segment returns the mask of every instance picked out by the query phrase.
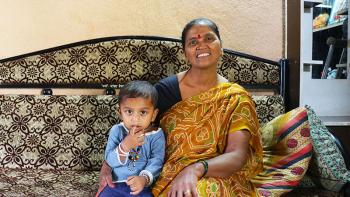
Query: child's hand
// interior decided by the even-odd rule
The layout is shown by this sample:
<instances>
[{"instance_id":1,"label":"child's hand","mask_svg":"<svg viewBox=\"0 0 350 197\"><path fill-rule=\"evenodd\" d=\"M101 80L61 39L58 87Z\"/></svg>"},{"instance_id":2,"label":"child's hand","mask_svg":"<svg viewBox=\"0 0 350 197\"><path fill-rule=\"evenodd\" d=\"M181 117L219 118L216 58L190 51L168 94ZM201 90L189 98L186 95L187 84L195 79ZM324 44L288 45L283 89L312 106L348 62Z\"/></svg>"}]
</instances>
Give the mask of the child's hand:
<instances>
[{"instance_id":1,"label":"child's hand","mask_svg":"<svg viewBox=\"0 0 350 197\"><path fill-rule=\"evenodd\" d=\"M146 178L143 176L131 176L127 178L127 182L126 183L130 188L132 192L129 193L132 195L138 195L144 188L147 182Z\"/></svg>"},{"instance_id":2,"label":"child's hand","mask_svg":"<svg viewBox=\"0 0 350 197\"><path fill-rule=\"evenodd\" d=\"M142 129L137 131L135 127L131 129L129 133L125 138L123 141L123 148L127 150L124 151L128 152L133 148L137 148L135 147L140 146L144 143L144 131Z\"/></svg>"}]
</instances>

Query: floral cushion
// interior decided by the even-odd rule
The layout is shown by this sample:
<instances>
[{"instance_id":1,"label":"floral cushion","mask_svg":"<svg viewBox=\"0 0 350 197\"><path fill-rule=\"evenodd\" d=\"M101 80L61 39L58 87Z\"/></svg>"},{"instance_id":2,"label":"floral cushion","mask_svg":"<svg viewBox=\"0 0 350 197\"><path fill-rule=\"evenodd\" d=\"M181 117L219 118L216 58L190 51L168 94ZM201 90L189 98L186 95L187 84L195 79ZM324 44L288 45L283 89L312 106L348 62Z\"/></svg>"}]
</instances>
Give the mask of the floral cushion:
<instances>
[{"instance_id":1,"label":"floral cushion","mask_svg":"<svg viewBox=\"0 0 350 197\"><path fill-rule=\"evenodd\" d=\"M261 196L279 196L292 190L297 186L307 170L309 162L311 158L312 145L311 143L309 125L306 108L297 108L289 112L281 115L264 125L261 129L263 144L263 155L264 167L263 171L253 178L253 182L256 186L258 191Z\"/></svg>"},{"instance_id":2,"label":"floral cushion","mask_svg":"<svg viewBox=\"0 0 350 197\"><path fill-rule=\"evenodd\" d=\"M346 165L341 153L333 139L332 135L327 129L323 122L311 108L309 108L308 113L311 131L311 136L313 143L313 154L307 174L314 183L314 184L323 186L326 189L332 191L339 191L347 183L345 182L350 182L350 171L346 169Z\"/></svg>"}]
</instances>

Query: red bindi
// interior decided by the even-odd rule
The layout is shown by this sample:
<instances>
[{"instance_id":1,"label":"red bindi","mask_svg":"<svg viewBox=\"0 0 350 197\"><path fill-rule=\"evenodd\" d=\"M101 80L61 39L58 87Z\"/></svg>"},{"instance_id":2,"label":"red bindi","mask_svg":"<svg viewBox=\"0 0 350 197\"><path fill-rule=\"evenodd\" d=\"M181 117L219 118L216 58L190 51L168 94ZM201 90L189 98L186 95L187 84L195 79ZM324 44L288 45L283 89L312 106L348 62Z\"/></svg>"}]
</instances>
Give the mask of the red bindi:
<instances>
[{"instance_id":1,"label":"red bindi","mask_svg":"<svg viewBox=\"0 0 350 197\"><path fill-rule=\"evenodd\" d=\"M198 34L197 37L199 40L201 38L200 34Z\"/></svg>"}]
</instances>

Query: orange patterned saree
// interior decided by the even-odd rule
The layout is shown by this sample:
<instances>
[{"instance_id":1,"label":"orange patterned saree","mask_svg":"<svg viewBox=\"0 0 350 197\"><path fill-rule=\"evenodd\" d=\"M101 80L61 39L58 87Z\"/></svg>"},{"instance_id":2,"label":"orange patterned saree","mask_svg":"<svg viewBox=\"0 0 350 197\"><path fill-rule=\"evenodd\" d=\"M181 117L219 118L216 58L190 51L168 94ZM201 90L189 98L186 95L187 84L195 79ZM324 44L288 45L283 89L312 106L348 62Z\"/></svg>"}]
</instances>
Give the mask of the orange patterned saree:
<instances>
[{"instance_id":1,"label":"orange patterned saree","mask_svg":"<svg viewBox=\"0 0 350 197\"><path fill-rule=\"evenodd\" d=\"M230 178L203 178L198 181L197 186L197 190L200 196L254 196L256 191L250 180L253 177L262 169L262 148L258 122L254 104L249 95L242 87L236 84L227 83L223 83L205 92L182 101L176 104L165 113L161 121L161 125L166 135L167 140L166 161L160 176L152 189L155 196L166 196L171 186L171 182L181 170L191 164L196 162L201 159L209 159L224 153L228 134L240 130L248 131L251 135L250 143L251 153L247 162L241 171L234 173Z\"/></svg>"}]
</instances>

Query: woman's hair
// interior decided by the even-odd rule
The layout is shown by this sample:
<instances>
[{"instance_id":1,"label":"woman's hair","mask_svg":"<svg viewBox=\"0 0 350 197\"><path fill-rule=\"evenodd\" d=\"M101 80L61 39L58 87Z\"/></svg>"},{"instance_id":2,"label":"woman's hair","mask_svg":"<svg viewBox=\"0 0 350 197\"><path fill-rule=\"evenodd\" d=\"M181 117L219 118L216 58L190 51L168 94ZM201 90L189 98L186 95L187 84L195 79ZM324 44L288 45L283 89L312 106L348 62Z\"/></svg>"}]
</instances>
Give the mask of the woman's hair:
<instances>
[{"instance_id":1,"label":"woman's hair","mask_svg":"<svg viewBox=\"0 0 350 197\"><path fill-rule=\"evenodd\" d=\"M148 82L146 81L130 81L121 88L119 94L118 98L119 106L125 99L130 98L142 98L146 99L150 98L153 105L156 108L157 103L158 99L158 93L154 86Z\"/></svg>"},{"instance_id":2,"label":"woman's hair","mask_svg":"<svg viewBox=\"0 0 350 197\"><path fill-rule=\"evenodd\" d=\"M217 26L214 22L209 19L205 18L198 18L193 20L188 23L187 23L182 32L182 36L181 37L183 48L185 48L185 44L187 32L194 26L197 25L203 25L207 26L214 32L221 42L221 40L219 30Z\"/></svg>"}]
</instances>

